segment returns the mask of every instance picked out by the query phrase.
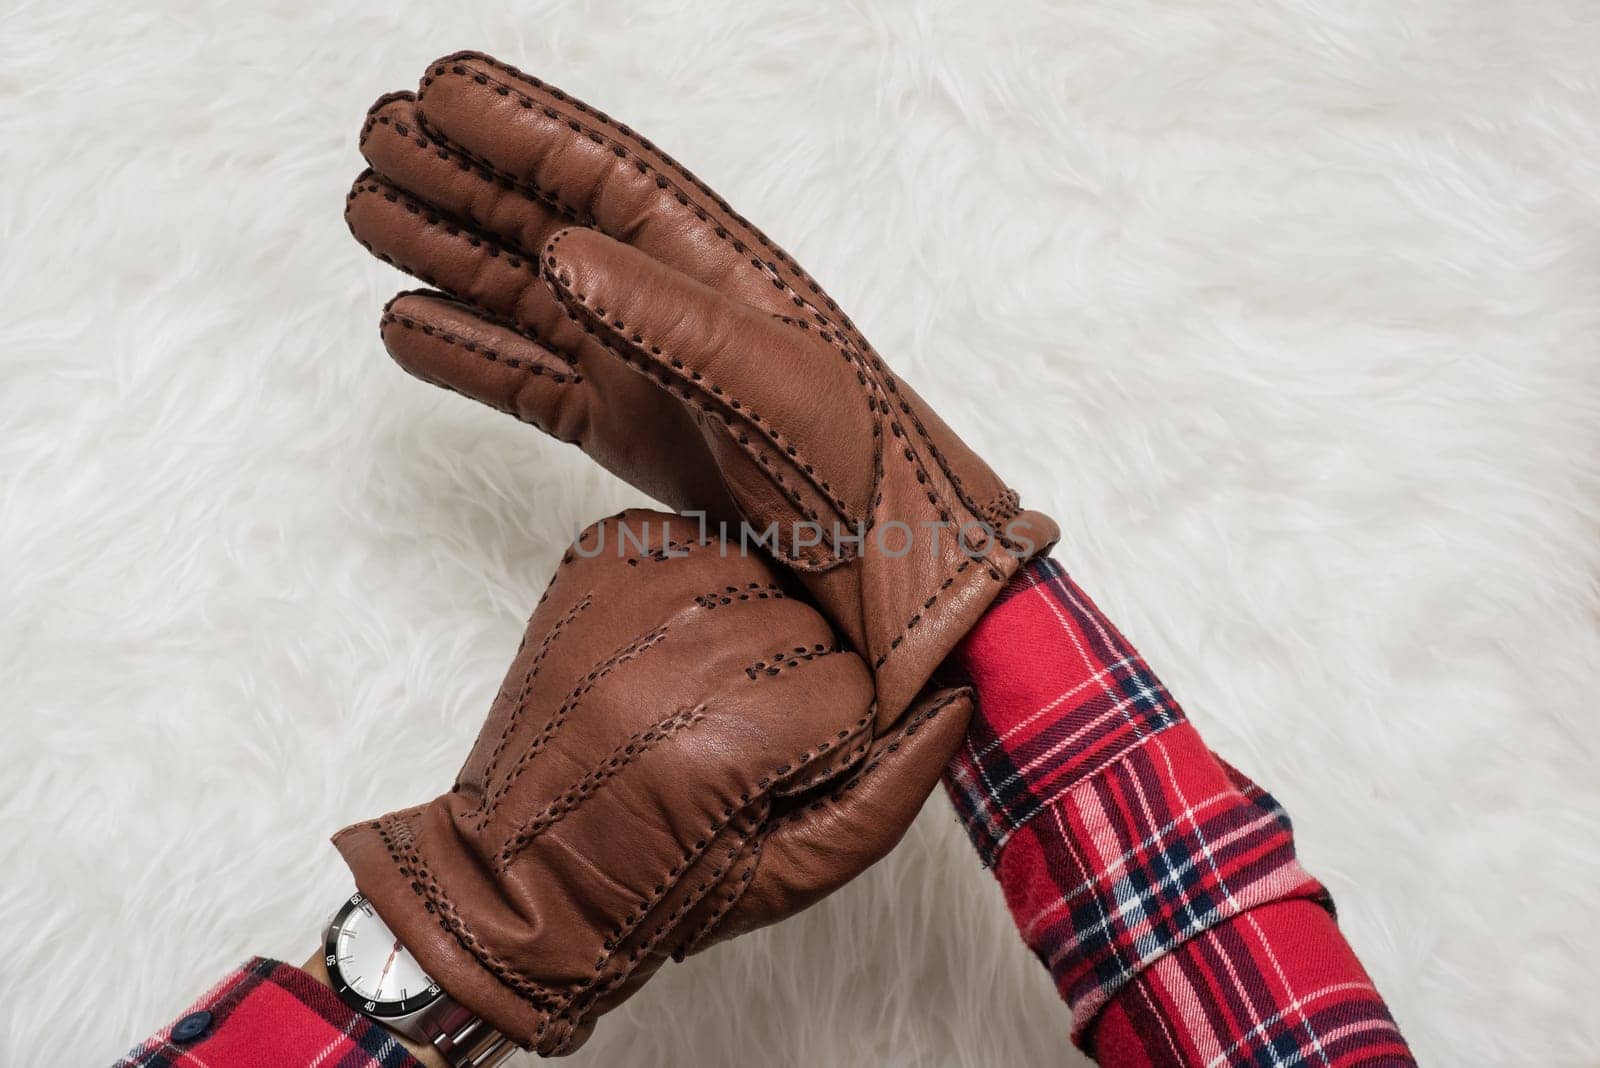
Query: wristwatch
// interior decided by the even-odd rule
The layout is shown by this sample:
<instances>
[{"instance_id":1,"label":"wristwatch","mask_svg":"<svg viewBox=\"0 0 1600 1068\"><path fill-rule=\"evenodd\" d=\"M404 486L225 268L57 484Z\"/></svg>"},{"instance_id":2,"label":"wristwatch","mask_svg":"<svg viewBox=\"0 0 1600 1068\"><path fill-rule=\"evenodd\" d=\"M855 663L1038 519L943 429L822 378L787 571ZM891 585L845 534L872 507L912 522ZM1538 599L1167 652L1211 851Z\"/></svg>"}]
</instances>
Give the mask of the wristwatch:
<instances>
[{"instance_id":1,"label":"wristwatch","mask_svg":"<svg viewBox=\"0 0 1600 1068\"><path fill-rule=\"evenodd\" d=\"M430 1043L453 1068L493 1068L507 1059L518 1047L448 995L426 972L394 935L364 895L358 892L344 901L328 925L324 941L324 961L332 988L344 1003L387 1028L418 1041Z\"/></svg>"}]
</instances>

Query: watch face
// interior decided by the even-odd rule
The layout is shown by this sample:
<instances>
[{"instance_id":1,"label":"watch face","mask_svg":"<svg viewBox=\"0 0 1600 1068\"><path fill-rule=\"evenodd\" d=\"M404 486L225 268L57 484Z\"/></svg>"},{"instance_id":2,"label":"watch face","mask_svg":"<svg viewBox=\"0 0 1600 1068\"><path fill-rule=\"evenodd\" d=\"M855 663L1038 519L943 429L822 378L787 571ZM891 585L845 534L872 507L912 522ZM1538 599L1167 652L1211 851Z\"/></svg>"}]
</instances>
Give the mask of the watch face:
<instances>
[{"instance_id":1,"label":"watch face","mask_svg":"<svg viewBox=\"0 0 1600 1068\"><path fill-rule=\"evenodd\" d=\"M325 962L334 991L346 1004L370 1016L389 1018L407 1016L424 1008L442 996L442 991L397 939L364 896L357 893L343 905L329 927L325 945Z\"/></svg>"}]
</instances>

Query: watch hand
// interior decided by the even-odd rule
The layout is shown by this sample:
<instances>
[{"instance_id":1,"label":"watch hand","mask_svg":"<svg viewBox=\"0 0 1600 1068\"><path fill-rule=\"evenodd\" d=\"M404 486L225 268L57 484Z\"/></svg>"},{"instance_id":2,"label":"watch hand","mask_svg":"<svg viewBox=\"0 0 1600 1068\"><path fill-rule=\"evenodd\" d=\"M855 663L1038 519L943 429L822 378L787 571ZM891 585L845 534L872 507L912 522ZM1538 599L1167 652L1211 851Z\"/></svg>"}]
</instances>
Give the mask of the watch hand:
<instances>
[{"instance_id":1,"label":"watch hand","mask_svg":"<svg viewBox=\"0 0 1600 1068\"><path fill-rule=\"evenodd\" d=\"M383 968L377 981L376 990L376 996L381 997L383 989L383 984L389 971L396 959L401 947L400 941L396 938L391 952Z\"/></svg>"}]
</instances>

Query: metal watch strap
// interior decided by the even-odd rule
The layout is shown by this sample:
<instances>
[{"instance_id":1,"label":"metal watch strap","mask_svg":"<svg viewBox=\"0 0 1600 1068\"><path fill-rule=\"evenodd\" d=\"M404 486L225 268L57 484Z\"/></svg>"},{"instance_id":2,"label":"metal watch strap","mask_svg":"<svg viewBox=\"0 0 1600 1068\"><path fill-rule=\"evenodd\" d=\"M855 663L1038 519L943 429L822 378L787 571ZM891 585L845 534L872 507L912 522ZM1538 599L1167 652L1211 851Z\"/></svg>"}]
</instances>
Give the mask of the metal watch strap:
<instances>
[{"instance_id":1,"label":"metal watch strap","mask_svg":"<svg viewBox=\"0 0 1600 1068\"><path fill-rule=\"evenodd\" d=\"M424 1012L417 1022L421 1038L433 1046L452 1068L494 1068L506 1060L518 1048L510 1039L496 1031L470 1010L447 997L437 1006Z\"/></svg>"}]
</instances>

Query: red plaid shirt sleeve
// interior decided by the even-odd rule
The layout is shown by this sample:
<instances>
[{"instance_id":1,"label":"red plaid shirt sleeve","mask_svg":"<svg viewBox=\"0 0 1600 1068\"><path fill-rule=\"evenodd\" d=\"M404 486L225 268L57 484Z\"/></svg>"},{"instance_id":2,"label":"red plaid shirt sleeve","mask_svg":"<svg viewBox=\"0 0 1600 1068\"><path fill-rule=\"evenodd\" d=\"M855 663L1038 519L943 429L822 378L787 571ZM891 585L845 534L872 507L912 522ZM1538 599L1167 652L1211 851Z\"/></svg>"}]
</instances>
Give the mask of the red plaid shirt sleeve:
<instances>
[{"instance_id":1,"label":"red plaid shirt sleeve","mask_svg":"<svg viewBox=\"0 0 1600 1068\"><path fill-rule=\"evenodd\" d=\"M256 957L229 975L193 1004L187 1012L129 1053L113 1068L297 1068L316 1064L344 1068L423 1068L386 1030L345 1006L332 991L292 965Z\"/></svg>"},{"instance_id":2,"label":"red plaid shirt sleeve","mask_svg":"<svg viewBox=\"0 0 1600 1068\"><path fill-rule=\"evenodd\" d=\"M980 702L965 745L946 772L945 785L982 859L995 872L1023 938L1047 968L1073 1014L1072 1038L1106 1066L1129 1068L1204 1065L1412 1065L1413 1060L1380 996L1336 928L1328 893L1297 863L1289 818L1271 796L1209 752L1177 704L1130 644L1053 560L1039 560L1020 573L957 652L954 664L975 687Z\"/></svg>"}]
</instances>

